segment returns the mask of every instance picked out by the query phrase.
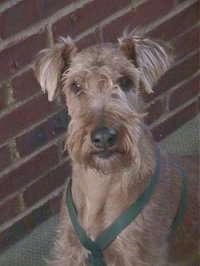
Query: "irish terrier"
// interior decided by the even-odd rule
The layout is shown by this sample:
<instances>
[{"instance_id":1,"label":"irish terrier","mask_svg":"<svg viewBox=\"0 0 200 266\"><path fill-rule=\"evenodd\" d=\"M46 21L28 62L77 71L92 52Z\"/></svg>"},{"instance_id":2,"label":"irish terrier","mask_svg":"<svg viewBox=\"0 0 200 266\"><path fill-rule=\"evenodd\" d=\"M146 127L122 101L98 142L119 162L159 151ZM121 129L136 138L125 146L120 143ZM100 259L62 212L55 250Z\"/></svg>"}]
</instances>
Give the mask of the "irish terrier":
<instances>
[{"instance_id":1,"label":"irish terrier","mask_svg":"<svg viewBox=\"0 0 200 266\"><path fill-rule=\"evenodd\" d=\"M200 234L200 225L199 184L197 160L188 157L177 158L162 151L153 140L150 132L144 122L144 105L142 100L144 93L151 93L154 85L170 66L171 60L170 52L166 46L135 31L124 34L119 40L117 44L105 43L89 47L79 52L70 38L64 39L54 48L47 49L41 52L35 66L36 76L43 90L48 93L48 98L51 102L61 86L66 97L66 103L71 119L68 128L66 144L72 163L72 177L68 180L62 203L60 222L53 258L49 265L58 266L152 266L173 265L200 266L199 248Z\"/></svg>"}]
</instances>

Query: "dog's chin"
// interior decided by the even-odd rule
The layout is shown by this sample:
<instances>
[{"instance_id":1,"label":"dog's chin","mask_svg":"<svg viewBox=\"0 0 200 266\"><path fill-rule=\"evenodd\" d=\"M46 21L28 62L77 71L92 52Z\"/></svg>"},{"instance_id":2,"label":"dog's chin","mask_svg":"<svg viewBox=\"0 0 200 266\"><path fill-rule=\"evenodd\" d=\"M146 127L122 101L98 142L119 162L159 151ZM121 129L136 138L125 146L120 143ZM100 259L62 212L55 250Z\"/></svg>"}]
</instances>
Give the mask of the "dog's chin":
<instances>
[{"instance_id":1,"label":"dog's chin","mask_svg":"<svg viewBox=\"0 0 200 266\"><path fill-rule=\"evenodd\" d=\"M88 166L104 173L112 173L121 170L126 167L128 163L126 154L123 153L118 151L112 151L106 150L108 151L104 151L92 152L90 155L90 160L88 161L89 165Z\"/></svg>"},{"instance_id":2,"label":"dog's chin","mask_svg":"<svg viewBox=\"0 0 200 266\"><path fill-rule=\"evenodd\" d=\"M106 160L113 159L111 160L115 159L121 155L119 152L107 150L103 150L101 151L95 152L91 155L95 158L98 159Z\"/></svg>"}]
</instances>

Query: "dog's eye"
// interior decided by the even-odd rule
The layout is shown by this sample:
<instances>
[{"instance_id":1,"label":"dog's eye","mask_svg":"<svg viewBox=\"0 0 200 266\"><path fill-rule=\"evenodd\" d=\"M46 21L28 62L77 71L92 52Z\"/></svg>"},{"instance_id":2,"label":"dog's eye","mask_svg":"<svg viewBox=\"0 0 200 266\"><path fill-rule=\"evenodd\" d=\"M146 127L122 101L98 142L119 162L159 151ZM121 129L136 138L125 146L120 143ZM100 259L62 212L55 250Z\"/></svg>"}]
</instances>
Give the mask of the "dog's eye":
<instances>
[{"instance_id":1,"label":"dog's eye","mask_svg":"<svg viewBox=\"0 0 200 266\"><path fill-rule=\"evenodd\" d=\"M81 93L82 89L81 85L79 85L81 84L75 81L73 81L70 86L71 91L75 94L78 95Z\"/></svg>"},{"instance_id":2,"label":"dog's eye","mask_svg":"<svg viewBox=\"0 0 200 266\"><path fill-rule=\"evenodd\" d=\"M133 82L130 78L126 76L121 76L123 77L120 77L117 81L118 84L123 91L126 92L130 91L134 86Z\"/></svg>"}]
</instances>

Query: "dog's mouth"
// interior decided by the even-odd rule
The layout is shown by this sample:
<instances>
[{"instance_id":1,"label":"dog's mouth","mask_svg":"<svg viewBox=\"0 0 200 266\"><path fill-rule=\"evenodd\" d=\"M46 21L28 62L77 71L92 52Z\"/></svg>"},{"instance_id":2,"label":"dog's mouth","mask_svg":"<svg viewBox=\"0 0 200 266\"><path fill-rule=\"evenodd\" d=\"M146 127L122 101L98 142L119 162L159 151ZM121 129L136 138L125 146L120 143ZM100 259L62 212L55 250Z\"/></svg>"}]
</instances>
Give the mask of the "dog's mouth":
<instances>
[{"instance_id":1,"label":"dog's mouth","mask_svg":"<svg viewBox=\"0 0 200 266\"><path fill-rule=\"evenodd\" d=\"M122 153L116 150L112 150L104 149L102 150L96 151L92 153L93 155L94 156L99 158L102 159L107 160L105 159L110 159L110 158L121 154Z\"/></svg>"},{"instance_id":2,"label":"dog's mouth","mask_svg":"<svg viewBox=\"0 0 200 266\"><path fill-rule=\"evenodd\" d=\"M128 166L130 162L130 159L128 155L125 151L113 147L112 149L97 149L90 151L89 157L88 158L86 162L91 167L101 171L104 173L114 172L117 171L121 171L123 168Z\"/></svg>"}]
</instances>

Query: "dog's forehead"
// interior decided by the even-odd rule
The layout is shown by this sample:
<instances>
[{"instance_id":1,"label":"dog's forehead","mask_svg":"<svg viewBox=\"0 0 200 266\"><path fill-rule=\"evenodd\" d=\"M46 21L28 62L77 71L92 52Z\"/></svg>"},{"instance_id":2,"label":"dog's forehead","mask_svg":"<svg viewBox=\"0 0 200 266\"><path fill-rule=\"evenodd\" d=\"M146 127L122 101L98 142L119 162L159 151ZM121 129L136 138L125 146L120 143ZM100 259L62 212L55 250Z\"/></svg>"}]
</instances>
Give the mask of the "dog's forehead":
<instances>
[{"instance_id":1,"label":"dog's forehead","mask_svg":"<svg viewBox=\"0 0 200 266\"><path fill-rule=\"evenodd\" d=\"M76 54L72 59L71 64L71 68L80 68L80 71L85 69L92 68L100 68L104 66L106 66L111 69L121 72L122 71L126 71L126 69L134 68L133 64L127 59L117 45L116 45L108 43L106 44L101 44L89 47Z\"/></svg>"}]
</instances>

